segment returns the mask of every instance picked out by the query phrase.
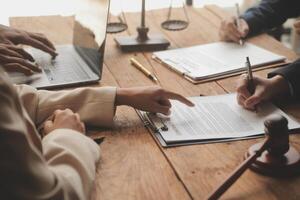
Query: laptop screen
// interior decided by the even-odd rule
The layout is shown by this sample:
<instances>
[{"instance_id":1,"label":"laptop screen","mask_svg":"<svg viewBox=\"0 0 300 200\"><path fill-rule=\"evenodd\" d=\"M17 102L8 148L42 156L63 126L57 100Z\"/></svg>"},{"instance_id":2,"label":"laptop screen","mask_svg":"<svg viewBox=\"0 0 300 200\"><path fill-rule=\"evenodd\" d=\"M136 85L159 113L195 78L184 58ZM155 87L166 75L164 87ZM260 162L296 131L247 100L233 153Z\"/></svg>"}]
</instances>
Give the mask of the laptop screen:
<instances>
[{"instance_id":1,"label":"laptop screen","mask_svg":"<svg viewBox=\"0 0 300 200\"><path fill-rule=\"evenodd\" d=\"M101 78L102 69L103 65L105 45L106 39L106 32L108 19L109 11L110 0L94 0L89 2L91 10L89 9L90 14L85 14L84 18L80 18L80 15L76 16L76 19L74 23L73 42L79 55L80 55L96 74L98 74ZM92 50L97 50L98 54L97 52Z\"/></svg>"},{"instance_id":2,"label":"laptop screen","mask_svg":"<svg viewBox=\"0 0 300 200\"><path fill-rule=\"evenodd\" d=\"M37 49L31 47L26 49L34 58L36 62L42 69L42 73L35 73L30 84L37 88L50 88L70 86L83 83L95 83L101 79L103 64L106 35L106 31L109 12L110 0L54 0L49 1L29 0L34 2L36 9L30 12L31 16L26 15L22 16L11 16L10 21L10 25L28 31L42 33L55 45L58 55L53 61L50 55Z\"/></svg>"}]
</instances>

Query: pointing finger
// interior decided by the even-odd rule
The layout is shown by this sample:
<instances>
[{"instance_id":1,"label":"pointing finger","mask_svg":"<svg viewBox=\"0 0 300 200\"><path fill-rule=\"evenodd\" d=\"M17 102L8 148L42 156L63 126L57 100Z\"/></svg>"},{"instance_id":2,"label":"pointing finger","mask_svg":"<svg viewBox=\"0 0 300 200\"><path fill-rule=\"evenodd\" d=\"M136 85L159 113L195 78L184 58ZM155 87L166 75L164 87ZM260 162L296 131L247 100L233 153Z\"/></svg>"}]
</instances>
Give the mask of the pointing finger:
<instances>
[{"instance_id":1,"label":"pointing finger","mask_svg":"<svg viewBox=\"0 0 300 200\"><path fill-rule=\"evenodd\" d=\"M177 100L191 107L194 106L194 103L189 100L181 95L173 92L167 91L166 90L165 96L166 98L171 99Z\"/></svg>"}]
</instances>

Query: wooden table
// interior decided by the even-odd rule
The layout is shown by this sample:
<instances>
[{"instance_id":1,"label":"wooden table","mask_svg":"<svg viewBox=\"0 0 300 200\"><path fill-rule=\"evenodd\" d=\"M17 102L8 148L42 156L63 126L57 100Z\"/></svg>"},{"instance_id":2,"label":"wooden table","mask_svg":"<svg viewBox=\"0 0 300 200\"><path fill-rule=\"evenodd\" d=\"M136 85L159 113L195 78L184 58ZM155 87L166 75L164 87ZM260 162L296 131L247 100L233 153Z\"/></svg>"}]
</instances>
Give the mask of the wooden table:
<instances>
[{"instance_id":1,"label":"wooden table","mask_svg":"<svg viewBox=\"0 0 300 200\"><path fill-rule=\"evenodd\" d=\"M214 144L188 146L172 148L162 148L149 133L133 109L128 107L119 107L116 114L116 124L112 129L94 133L92 137L106 136L105 142L101 145L102 153L101 161L98 167L97 177L93 194L93 199L109 199L113 200L132 199L176 200L193 199L205 199L209 193L225 179L228 175L243 159L244 154L250 146L261 139ZM129 58L134 57L138 60L158 77L160 86L166 89L178 92L186 96L197 96L201 94L212 95L234 92L237 76L217 81L194 85L153 60L150 53L123 53L117 48L113 39L114 35L108 35L107 40L103 76L99 86L114 85L120 87L127 87L153 85L151 81L129 63ZM148 11L147 16L147 23L152 33L162 32L171 42L171 48L184 47L199 44L203 44L218 41L218 30L222 18L229 15L216 6L209 6L199 9L187 8L191 22L187 30L176 32L169 32L161 29L160 24L166 17L167 10ZM279 179L262 176L249 170L224 194L223 199L300 199L300 178ZM296 54L265 34L248 40L250 42L284 56L292 60L296 59ZM139 14L125 14L130 28L121 35L136 34L135 28L139 23ZM293 105L282 108L300 120L300 105ZM293 135L290 142L300 151L300 136ZM12 25L27 29L29 24L12 22ZM59 38L50 34L49 38L57 42L62 37L61 33ZM254 73L265 76L270 69Z\"/></svg>"}]
</instances>

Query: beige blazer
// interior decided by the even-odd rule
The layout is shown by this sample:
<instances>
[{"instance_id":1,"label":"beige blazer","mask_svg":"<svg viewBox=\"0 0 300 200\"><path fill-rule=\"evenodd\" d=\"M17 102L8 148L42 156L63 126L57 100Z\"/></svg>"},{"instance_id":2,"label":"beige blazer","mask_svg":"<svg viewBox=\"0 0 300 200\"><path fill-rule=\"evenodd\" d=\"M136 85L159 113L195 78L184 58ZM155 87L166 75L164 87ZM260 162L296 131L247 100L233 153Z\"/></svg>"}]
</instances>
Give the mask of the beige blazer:
<instances>
[{"instance_id":1,"label":"beige blazer","mask_svg":"<svg viewBox=\"0 0 300 200\"><path fill-rule=\"evenodd\" d=\"M0 75L0 187L0 199L26 199L30 200L41 199L68 199L72 200L81 199L89 199L95 176L96 165L99 159L100 153L98 145L91 139L78 132L68 129L58 129L41 139L36 127L40 125L57 109L69 108L80 114L82 120L87 124L101 126L108 126L112 125L115 108L114 104L116 89L111 87L95 88L83 88L66 91L38 91L29 86L13 86L1 70Z\"/></svg>"}]
</instances>

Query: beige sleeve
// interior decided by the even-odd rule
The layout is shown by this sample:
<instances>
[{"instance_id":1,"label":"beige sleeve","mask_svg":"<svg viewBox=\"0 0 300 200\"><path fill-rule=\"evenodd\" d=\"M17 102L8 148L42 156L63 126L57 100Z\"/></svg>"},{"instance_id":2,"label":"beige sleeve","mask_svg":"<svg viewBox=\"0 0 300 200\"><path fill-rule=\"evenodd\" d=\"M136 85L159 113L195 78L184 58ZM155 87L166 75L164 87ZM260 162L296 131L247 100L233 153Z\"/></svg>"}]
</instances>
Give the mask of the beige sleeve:
<instances>
[{"instance_id":1,"label":"beige sleeve","mask_svg":"<svg viewBox=\"0 0 300 200\"><path fill-rule=\"evenodd\" d=\"M48 165L50 170L56 175L58 182L62 184L64 195L64 199L89 199L90 197L91 190L93 187L94 181L96 174L96 165L100 157L100 151L98 145L91 139L78 132L68 129L57 129L52 132L43 138L42 142L44 151L43 153Z\"/></svg>"},{"instance_id":2,"label":"beige sleeve","mask_svg":"<svg viewBox=\"0 0 300 200\"><path fill-rule=\"evenodd\" d=\"M24 117L24 110L17 94L12 86L3 82L0 75L0 175L2 182L0 192L0 196L5 199L52 199L67 200L88 199L89 195L95 176L95 170L100 154L98 145L89 138L75 131L67 129L60 129L56 130L44 137L42 144L44 152L43 153L34 145L30 139L28 131L35 131L34 127L30 127Z\"/></svg>"},{"instance_id":3,"label":"beige sleeve","mask_svg":"<svg viewBox=\"0 0 300 200\"><path fill-rule=\"evenodd\" d=\"M18 91L23 101L25 106L31 117L34 122L38 125L45 121L56 109L63 109L68 108L75 112L79 113L81 120L85 122L88 125L104 127L108 127L112 126L115 112L115 105L116 87L97 87L79 88L71 90L56 91L38 90L26 85L17 86Z\"/></svg>"}]
</instances>

